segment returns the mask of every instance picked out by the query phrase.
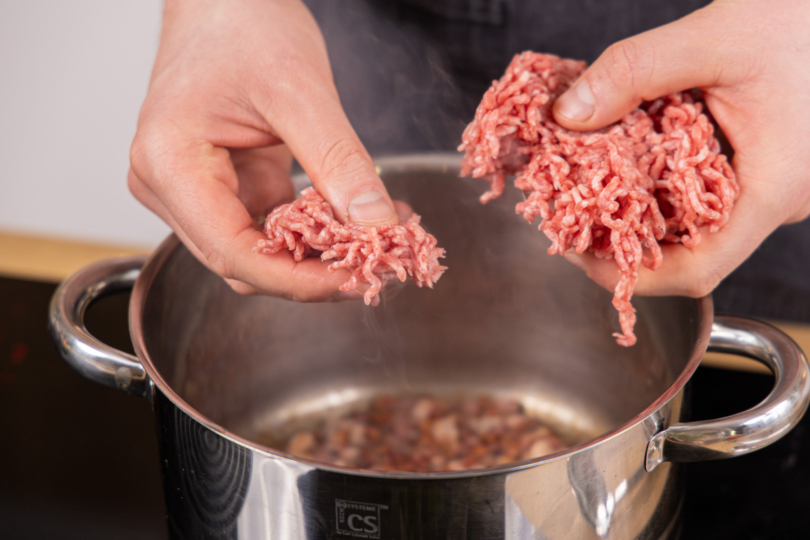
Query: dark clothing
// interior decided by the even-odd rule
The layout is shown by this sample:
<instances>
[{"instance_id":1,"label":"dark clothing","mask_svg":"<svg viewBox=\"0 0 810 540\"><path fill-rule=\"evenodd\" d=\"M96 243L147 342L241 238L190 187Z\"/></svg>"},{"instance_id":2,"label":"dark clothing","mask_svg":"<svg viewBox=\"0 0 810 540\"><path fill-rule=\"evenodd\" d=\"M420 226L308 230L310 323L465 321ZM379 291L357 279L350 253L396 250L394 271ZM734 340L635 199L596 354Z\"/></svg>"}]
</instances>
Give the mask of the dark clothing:
<instances>
[{"instance_id":1,"label":"dark clothing","mask_svg":"<svg viewBox=\"0 0 810 540\"><path fill-rule=\"evenodd\" d=\"M361 139L373 155L431 150L451 150L459 146L462 130L472 118L479 100L494 78L499 78L514 54L528 49L593 62L609 44L678 19L710 2L702 0L305 0L321 27L327 43L336 83L344 108ZM810 321L810 221L778 229L737 271L727 278L714 294L716 311L790 320Z\"/></svg>"},{"instance_id":2,"label":"dark clothing","mask_svg":"<svg viewBox=\"0 0 810 540\"><path fill-rule=\"evenodd\" d=\"M305 0L320 25L327 43L336 83L346 112L364 143L373 154L438 149L453 149L458 146L463 129L473 116L475 108L492 81L500 77L514 54L529 49L592 62L611 43L677 19L707 4L705 0Z\"/></svg>"}]
</instances>

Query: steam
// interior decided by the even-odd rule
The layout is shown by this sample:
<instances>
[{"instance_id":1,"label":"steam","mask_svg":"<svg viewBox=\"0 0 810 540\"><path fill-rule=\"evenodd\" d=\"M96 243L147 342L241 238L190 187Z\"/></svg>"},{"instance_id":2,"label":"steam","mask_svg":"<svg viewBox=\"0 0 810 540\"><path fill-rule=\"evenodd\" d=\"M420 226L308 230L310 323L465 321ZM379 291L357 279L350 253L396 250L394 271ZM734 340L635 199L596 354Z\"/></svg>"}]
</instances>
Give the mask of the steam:
<instances>
[{"instance_id":1,"label":"steam","mask_svg":"<svg viewBox=\"0 0 810 540\"><path fill-rule=\"evenodd\" d=\"M382 293L380 304L375 307L364 306L361 317L373 341L375 353L364 358L369 364L379 364L384 370L388 379L403 389L414 390L408 378L408 362L404 360L403 352L405 345L400 325L393 314L388 311L387 306L390 300L389 287L395 290L395 295L406 285L402 284L398 287L389 281Z\"/></svg>"},{"instance_id":2,"label":"steam","mask_svg":"<svg viewBox=\"0 0 810 540\"><path fill-rule=\"evenodd\" d=\"M320 26L326 40L336 85L345 111L360 138L372 155L432 150L454 150L460 142L461 134L474 111L448 71L446 55L433 44L423 28L396 16L399 2L374 6L366 0L306 0Z\"/></svg>"}]
</instances>

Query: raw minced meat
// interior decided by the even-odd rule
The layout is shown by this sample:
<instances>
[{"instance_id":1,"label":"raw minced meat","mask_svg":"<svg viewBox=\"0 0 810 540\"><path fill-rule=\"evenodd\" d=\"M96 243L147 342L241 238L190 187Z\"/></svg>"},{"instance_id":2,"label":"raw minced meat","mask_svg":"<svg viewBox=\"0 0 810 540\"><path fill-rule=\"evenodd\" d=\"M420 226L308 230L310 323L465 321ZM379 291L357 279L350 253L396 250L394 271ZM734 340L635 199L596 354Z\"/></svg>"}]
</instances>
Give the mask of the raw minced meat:
<instances>
[{"instance_id":1,"label":"raw minced meat","mask_svg":"<svg viewBox=\"0 0 810 540\"><path fill-rule=\"evenodd\" d=\"M561 450L567 446L541 421L528 413L517 400L483 397L449 400L434 396L405 396L383 395L375 398L362 408L339 417L325 418L313 429L298 431L282 445L289 454L332 464L372 470L422 472L476 469L541 457ZM260 440L273 441L272 433L260 434Z\"/></svg>"},{"instance_id":2,"label":"raw minced meat","mask_svg":"<svg viewBox=\"0 0 810 540\"><path fill-rule=\"evenodd\" d=\"M622 334L615 334L620 345L631 346L637 341L633 331L636 318L631 299L641 263L654 271L663 263L659 242L680 242L691 249L701 241L699 227L707 226L712 233L724 228L739 190L734 173L721 151L710 120L689 93L676 93L641 105L612 126L591 132L573 132L554 122L552 107L554 100L566 90L585 69L586 63L528 51L515 56L503 77L486 92L472 122L464 132L459 150L466 152L462 164L462 174L485 178L492 186L481 198L482 204L501 195L508 175L516 175L515 186L528 195L515 209L529 222L540 216L540 228L552 242L549 254L562 254L571 249L579 253L590 251L600 258L614 258L622 274L614 292L613 306L618 310Z\"/></svg>"},{"instance_id":3,"label":"raw minced meat","mask_svg":"<svg viewBox=\"0 0 810 540\"><path fill-rule=\"evenodd\" d=\"M343 268L352 272L350 279L340 287L341 291L353 290L361 283L367 283L369 287L364 294L365 303L377 305L384 279L395 277L404 282L409 275L419 287L425 286L432 287L447 267L439 265L438 259L444 256L444 249L436 247L438 241L420 226L420 217L414 214L404 223L398 225L364 226L352 223L342 224L336 220L332 207L312 188L306 188L295 202L276 207L267 217L264 229L267 239L259 242L256 251L267 254L274 254L286 248L291 251L295 260L300 261L317 250L322 260L335 260L328 268L332 271Z\"/></svg>"}]
</instances>

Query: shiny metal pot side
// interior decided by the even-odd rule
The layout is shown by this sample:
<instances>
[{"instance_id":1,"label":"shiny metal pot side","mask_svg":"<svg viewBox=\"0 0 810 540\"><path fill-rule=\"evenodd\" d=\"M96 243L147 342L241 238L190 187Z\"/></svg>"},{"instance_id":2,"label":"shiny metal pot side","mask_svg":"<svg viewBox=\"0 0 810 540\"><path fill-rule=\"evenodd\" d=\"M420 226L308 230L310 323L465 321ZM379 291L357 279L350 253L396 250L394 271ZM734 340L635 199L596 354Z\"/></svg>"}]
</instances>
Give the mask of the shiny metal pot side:
<instances>
[{"instance_id":1,"label":"shiny metal pot side","mask_svg":"<svg viewBox=\"0 0 810 540\"><path fill-rule=\"evenodd\" d=\"M749 453L777 440L798 422L810 399L807 358L785 334L763 323L734 317L712 317L711 298L636 298L638 345L625 350L610 337L618 325L608 294L559 257L547 257L544 237L512 212L520 193L511 193L483 207L477 202L481 181L459 179L457 156L431 154L379 159L379 170L392 195L411 204L447 250L448 271L433 291L395 284L387 288L380 308L353 303L311 305L271 298L239 296L197 262L173 235L148 259L114 259L86 267L63 283L53 297L50 316L52 333L65 359L87 378L150 399L157 417L171 538L307 539L351 538L386 539L675 539L683 490L678 462L724 458ZM569 449L538 459L480 470L421 474L365 471L307 461L252 442L258 430L282 425L317 410L348 406L378 392L492 393L517 399L574 443ZM707 349L751 356L769 366L776 376L773 392L750 411L714 421L687 422L684 388ZM84 309L98 296L131 286L130 326L137 358L100 344L83 326Z\"/></svg>"}]
</instances>

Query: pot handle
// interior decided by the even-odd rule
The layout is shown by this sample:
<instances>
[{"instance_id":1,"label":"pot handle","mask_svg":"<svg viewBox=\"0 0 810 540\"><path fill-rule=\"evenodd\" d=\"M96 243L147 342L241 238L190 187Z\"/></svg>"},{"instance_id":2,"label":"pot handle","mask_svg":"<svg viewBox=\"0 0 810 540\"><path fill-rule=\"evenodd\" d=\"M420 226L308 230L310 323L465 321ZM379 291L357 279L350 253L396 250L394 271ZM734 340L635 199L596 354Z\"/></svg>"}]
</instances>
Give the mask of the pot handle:
<instances>
[{"instance_id":1,"label":"pot handle","mask_svg":"<svg viewBox=\"0 0 810 540\"><path fill-rule=\"evenodd\" d=\"M708 350L741 355L760 361L771 369L775 378L774 388L762 402L747 411L715 420L677 423L655 434L648 444L646 456L646 470L651 471L664 461L677 462L694 462L728 458L746 454L760 449L778 440L797 424L810 403L810 381L808 360L793 340L781 331L765 323L740 317L718 316L713 324Z\"/></svg>"},{"instance_id":2,"label":"pot handle","mask_svg":"<svg viewBox=\"0 0 810 540\"><path fill-rule=\"evenodd\" d=\"M90 265L78 271L61 283L51 300L49 311L49 323L51 335L64 359L77 371L88 379L147 399L151 398L151 382L138 358L103 343L90 334L84 325L84 315L88 306L99 297L118 291L132 288L145 261L145 256L132 256L104 260Z\"/></svg>"}]
</instances>

